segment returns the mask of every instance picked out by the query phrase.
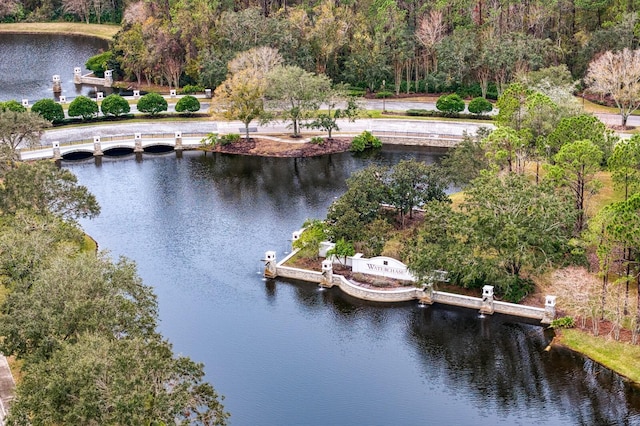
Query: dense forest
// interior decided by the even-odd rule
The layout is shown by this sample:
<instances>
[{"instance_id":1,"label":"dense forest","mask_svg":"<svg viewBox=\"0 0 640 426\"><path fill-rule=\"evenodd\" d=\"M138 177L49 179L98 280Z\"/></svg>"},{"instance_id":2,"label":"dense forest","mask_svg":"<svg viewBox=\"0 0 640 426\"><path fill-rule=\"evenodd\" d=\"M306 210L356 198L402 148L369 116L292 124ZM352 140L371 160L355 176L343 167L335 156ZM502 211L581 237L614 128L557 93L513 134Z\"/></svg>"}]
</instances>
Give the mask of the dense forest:
<instances>
[{"instance_id":1,"label":"dense forest","mask_svg":"<svg viewBox=\"0 0 640 426\"><path fill-rule=\"evenodd\" d=\"M75 20L89 22L122 24L122 29L114 39L109 66L133 81L144 79L176 87L191 84L215 88L226 78L228 62L238 53L260 46L277 47L286 64L298 66L308 71L325 74L333 80L371 91L389 90L398 93L456 91L465 96L482 96L495 98L518 73L565 64L575 79L582 78L590 61L601 52L637 47L637 0L338 0L263 0L259 1L195 0L132 1L128 0L4 0L0 6L0 21Z\"/></svg>"}]
</instances>

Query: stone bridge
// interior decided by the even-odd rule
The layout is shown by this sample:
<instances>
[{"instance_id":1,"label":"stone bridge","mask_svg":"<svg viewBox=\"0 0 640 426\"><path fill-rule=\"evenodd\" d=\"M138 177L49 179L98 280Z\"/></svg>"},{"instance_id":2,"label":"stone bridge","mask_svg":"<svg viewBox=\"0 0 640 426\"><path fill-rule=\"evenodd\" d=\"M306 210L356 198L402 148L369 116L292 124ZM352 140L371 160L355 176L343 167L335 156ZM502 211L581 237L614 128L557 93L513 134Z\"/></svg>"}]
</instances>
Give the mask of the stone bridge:
<instances>
[{"instance_id":1,"label":"stone bridge","mask_svg":"<svg viewBox=\"0 0 640 426\"><path fill-rule=\"evenodd\" d=\"M134 133L134 135L105 137L95 136L91 139L67 142L52 142L51 146L27 149L20 149L20 159L24 161L43 159L53 159L58 160L68 158L73 154L84 153L95 156L109 155L109 151L122 150L129 150L133 153L141 153L152 147L168 147L177 151L196 148L201 145L202 140L208 134L183 134L180 130L173 133L149 134Z\"/></svg>"}]
</instances>

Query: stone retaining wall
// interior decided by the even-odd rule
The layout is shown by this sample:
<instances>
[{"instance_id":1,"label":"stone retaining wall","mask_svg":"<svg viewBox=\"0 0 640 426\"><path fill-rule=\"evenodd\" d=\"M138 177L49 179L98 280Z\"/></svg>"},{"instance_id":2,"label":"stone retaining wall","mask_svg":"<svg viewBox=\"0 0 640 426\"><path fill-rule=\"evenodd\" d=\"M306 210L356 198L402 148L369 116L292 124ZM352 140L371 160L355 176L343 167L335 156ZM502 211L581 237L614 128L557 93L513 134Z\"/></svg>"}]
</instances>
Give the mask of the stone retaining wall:
<instances>
[{"instance_id":1,"label":"stone retaining wall","mask_svg":"<svg viewBox=\"0 0 640 426\"><path fill-rule=\"evenodd\" d=\"M459 139L448 139L434 138L427 135L421 137L413 136L376 136L381 140L383 144L396 145L419 146L444 147L449 148L457 146L460 141Z\"/></svg>"}]
</instances>

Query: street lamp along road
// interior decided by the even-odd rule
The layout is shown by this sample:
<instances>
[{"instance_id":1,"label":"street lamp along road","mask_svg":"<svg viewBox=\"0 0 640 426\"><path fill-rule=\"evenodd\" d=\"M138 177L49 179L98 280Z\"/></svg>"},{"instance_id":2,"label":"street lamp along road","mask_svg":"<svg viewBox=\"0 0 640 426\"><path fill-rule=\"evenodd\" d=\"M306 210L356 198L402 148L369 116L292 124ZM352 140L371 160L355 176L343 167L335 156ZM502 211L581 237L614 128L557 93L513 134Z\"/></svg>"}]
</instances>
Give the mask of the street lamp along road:
<instances>
[{"instance_id":1,"label":"street lamp along road","mask_svg":"<svg viewBox=\"0 0 640 426\"><path fill-rule=\"evenodd\" d=\"M385 103L386 97L386 82L383 78L382 85L382 90L383 106L382 113L385 113L386 111L386 107Z\"/></svg>"}]
</instances>

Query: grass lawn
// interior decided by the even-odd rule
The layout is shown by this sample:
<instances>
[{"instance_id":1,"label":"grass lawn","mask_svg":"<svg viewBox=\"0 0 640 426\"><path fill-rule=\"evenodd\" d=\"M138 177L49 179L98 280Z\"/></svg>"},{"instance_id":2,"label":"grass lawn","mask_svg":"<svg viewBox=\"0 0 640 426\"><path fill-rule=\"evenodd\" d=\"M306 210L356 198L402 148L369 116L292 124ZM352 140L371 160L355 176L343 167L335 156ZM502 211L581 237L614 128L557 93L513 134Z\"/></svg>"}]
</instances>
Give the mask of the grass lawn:
<instances>
[{"instance_id":1,"label":"grass lawn","mask_svg":"<svg viewBox=\"0 0 640 426\"><path fill-rule=\"evenodd\" d=\"M626 377L636 383L640 383L640 370L637 365L640 365L640 346L627 343L617 342L601 336L597 337L581 331L573 329L567 329L559 333L559 342L573 350L581 353L610 369Z\"/></svg>"},{"instance_id":2,"label":"grass lawn","mask_svg":"<svg viewBox=\"0 0 640 426\"><path fill-rule=\"evenodd\" d=\"M51 33L64 34L83 35L96 37L107 40L111 40L116 33L122 28L116 25L104 25L67 22L28 23L20 23L6 23L0 24L0 33Z\"/></svg>"}]
</instances>

